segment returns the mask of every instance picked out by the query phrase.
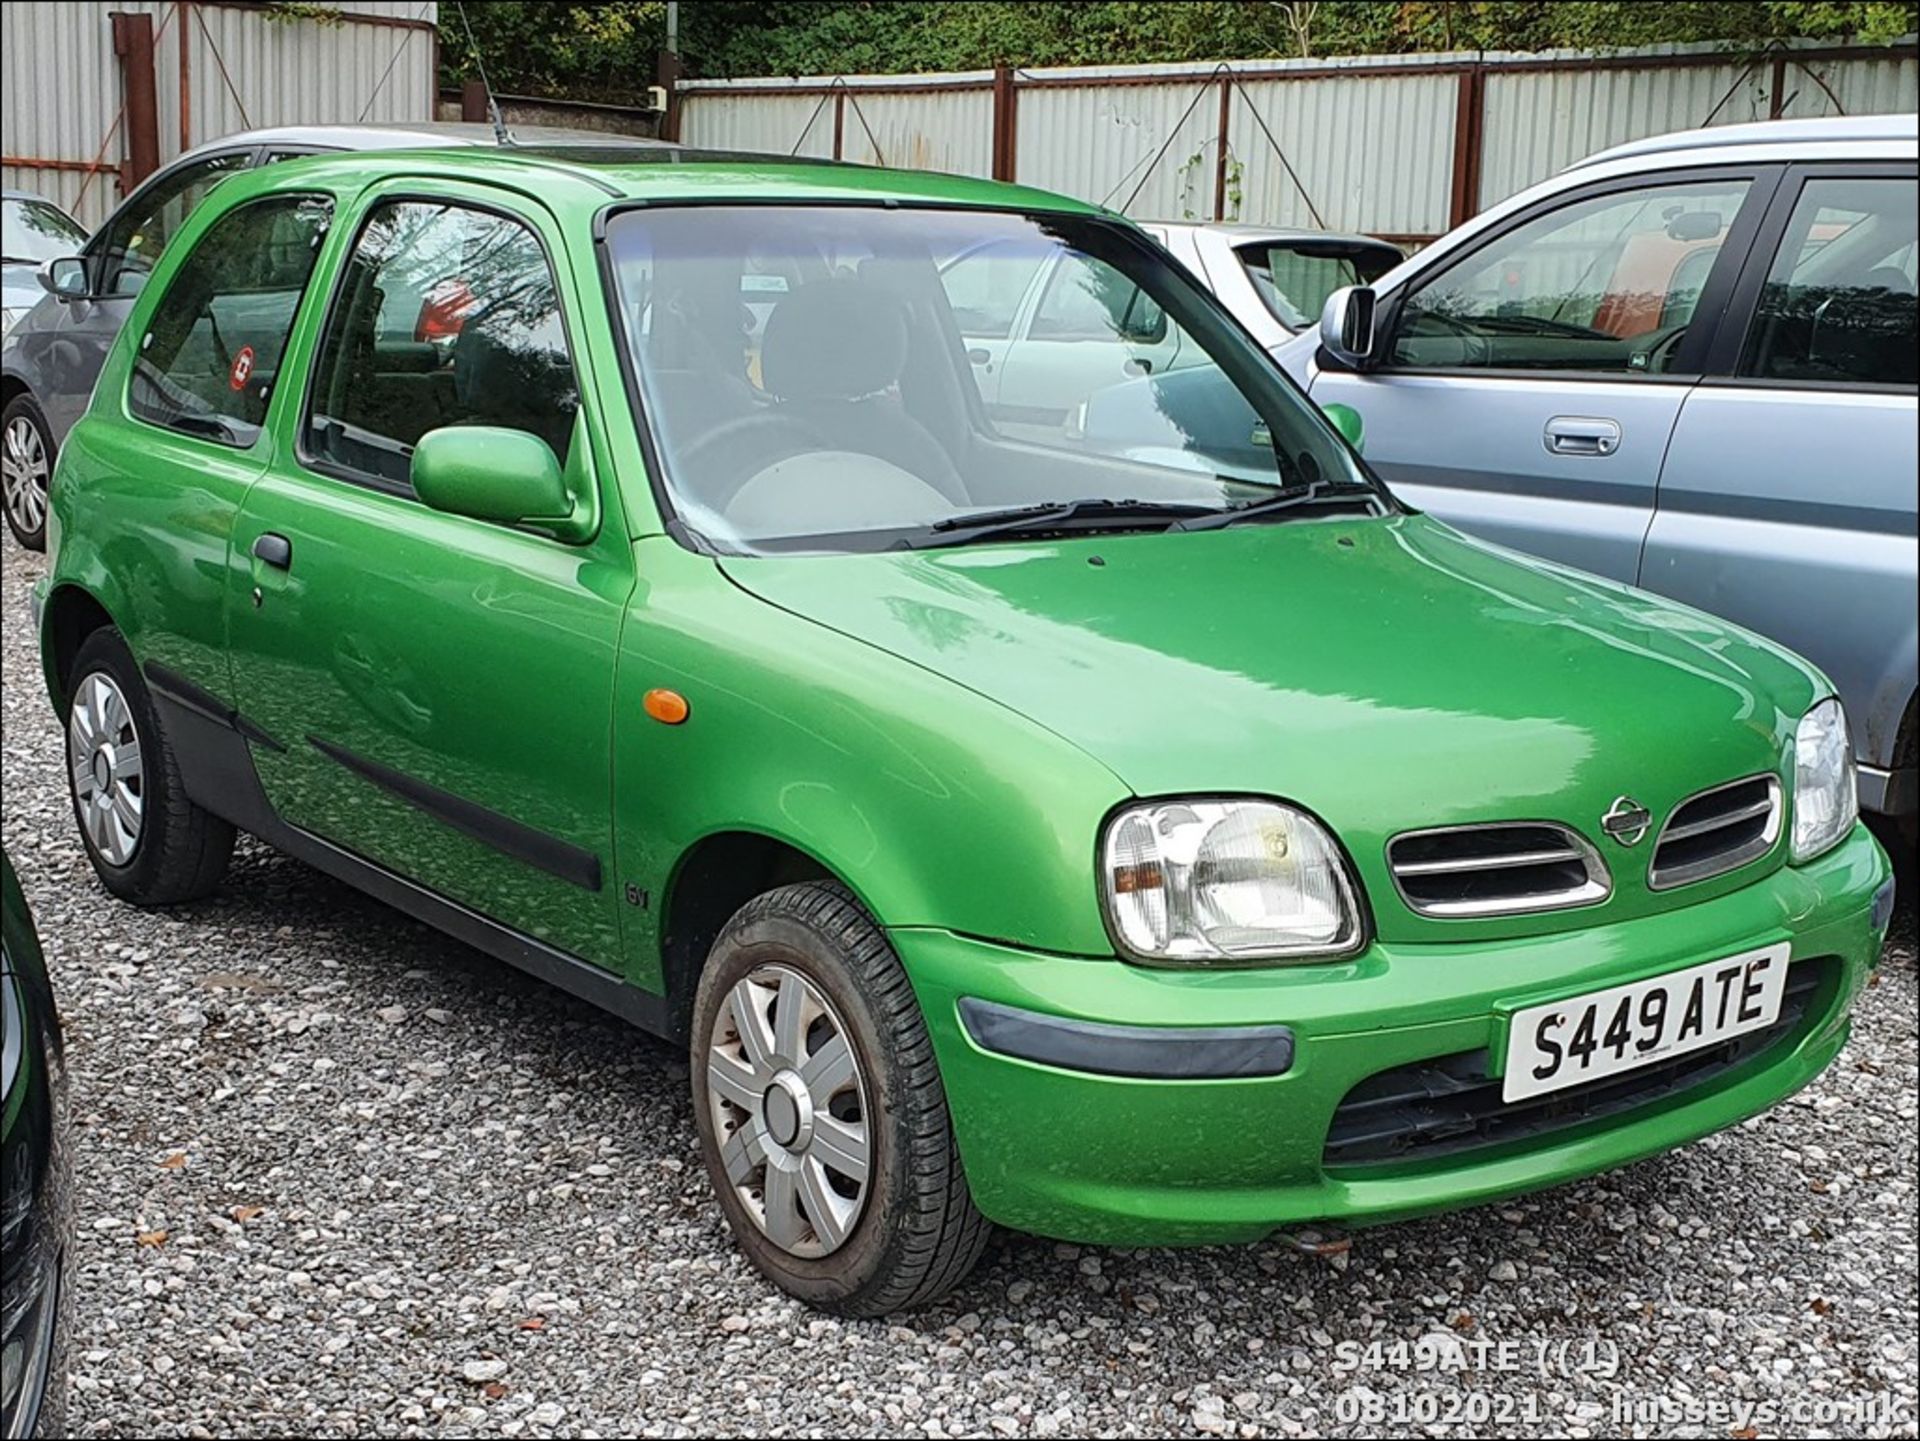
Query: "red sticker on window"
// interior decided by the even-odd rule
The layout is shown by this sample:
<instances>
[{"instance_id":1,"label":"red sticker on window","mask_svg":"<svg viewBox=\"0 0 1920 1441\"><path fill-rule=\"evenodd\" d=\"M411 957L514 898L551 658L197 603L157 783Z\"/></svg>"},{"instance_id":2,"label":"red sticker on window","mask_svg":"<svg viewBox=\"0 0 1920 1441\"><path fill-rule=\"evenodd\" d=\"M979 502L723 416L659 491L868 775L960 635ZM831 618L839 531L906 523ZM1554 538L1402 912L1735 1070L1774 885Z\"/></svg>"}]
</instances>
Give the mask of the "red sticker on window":
<instances>
[{"instance_id":1,"label":"red sticker on window","mask_svg":"<svg viewBox=\"0 0 1920 1441\"><path fill-rule=\"evenodd\" d=\"M236 392L245 388L252 373L255 362L255 352L251 346L243 346L235 356L230 369L229 380L230 388Z\"/></svg>"}]
</instances>

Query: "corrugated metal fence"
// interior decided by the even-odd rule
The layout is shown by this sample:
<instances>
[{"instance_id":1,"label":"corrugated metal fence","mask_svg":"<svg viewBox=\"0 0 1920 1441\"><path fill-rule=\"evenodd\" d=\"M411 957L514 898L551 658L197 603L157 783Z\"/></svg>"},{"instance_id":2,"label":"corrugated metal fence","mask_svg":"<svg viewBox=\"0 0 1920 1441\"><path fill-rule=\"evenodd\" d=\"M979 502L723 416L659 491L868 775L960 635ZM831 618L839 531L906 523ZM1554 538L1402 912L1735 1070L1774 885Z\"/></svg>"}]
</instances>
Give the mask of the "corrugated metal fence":
<instances>
[{"instance_id":1,"label":"corrugated metal fence","mask_svg":"<svg viewBox=\"0 0 1920 1441\"><path fill-rule=\"evenodd\" d=\"M438 78L435 0L329 0L325 14L270 13L266 7L233 0L115 0L111 3L65 3L0 3L0 118L5 186L46 193L91 228L150 165L163 163L192 145L250 127L295 123L416 123L433 119ZM151 91L139 89L142 75L151 79Z\"/></svg>"},{"instance_id":2,"label":"corrugated metal fence","mask_svg":"<svg viewBox=\"0 0 1920 1441\"><path fill-rule=\"evenodd\" d=\"M679 139L705 147L823 156L1016 180L1113 206L1141 219L1231 219L1362 231L1420 243L1573 161L1609 145L1671 130L1768 118L1911 111L1920 103L1920 54L1912 37L1892 47L1789 45L1746 54L1708 45L1607 52L1451 53L1414 56L987 71L925 75L679 82Z\"/></svg>"}]
</instances>

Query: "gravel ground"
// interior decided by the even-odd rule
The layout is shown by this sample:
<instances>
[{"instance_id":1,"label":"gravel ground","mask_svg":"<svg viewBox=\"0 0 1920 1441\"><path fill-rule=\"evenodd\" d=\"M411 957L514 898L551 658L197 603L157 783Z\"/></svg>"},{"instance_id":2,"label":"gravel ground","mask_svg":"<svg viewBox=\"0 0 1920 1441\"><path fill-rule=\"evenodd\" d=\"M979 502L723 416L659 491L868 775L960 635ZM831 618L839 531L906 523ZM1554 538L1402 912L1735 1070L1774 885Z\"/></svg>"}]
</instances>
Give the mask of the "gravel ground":
<instances>
[{"instance_id":1,"label":"gravel ground","mask_svg":"<svg viewBox=\"0 0 1920 1441\"><path fill-rule=\"evenodd\" d=\"M1201 1251L1098 1251L1002 1234L972 1279L941 1307L887 1324L823 1320L768 1289L733 1250L698 1162L683 1057L260 846L245 843L217 896L171 914L145 913L109 900L87 869L62 788L59 743L30 640L27 591L43 564L8 544L4 555L4 839L37 914L69 1033L79 1169L72 1422L77 1435L412 1434L1322 1435L1398 1430L1481 1433L1913 1435L1916 1382L1916 981L1913 908L1906 906L1844 1056L1813 1087L1769 1115L1665 1157L1509 1205L1361 1234L1346 1257L1309 1260L1277 1244ZM1683 1412L1616 1409L1711 1400L1775 1407L1806 1400L1880 1408L1852 1419L1789 1426L1778 1410L1687 1425Z\"/></svg>"}]
</instances>

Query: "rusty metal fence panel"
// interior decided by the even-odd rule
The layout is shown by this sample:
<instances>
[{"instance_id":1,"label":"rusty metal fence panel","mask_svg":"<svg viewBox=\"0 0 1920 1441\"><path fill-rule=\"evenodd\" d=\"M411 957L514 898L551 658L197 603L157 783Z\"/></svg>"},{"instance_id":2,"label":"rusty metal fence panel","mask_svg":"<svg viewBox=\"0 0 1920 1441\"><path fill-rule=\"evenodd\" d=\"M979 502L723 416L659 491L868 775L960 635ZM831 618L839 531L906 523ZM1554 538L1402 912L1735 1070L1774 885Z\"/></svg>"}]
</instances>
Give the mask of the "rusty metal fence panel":
<instances>
[{"instance_id":1,"label":"rusty metal fence panel","mask_svg":"<svg viewBox=\"0 0 1920 1441\"><path fill-rule=\"evenodd\" d=\"M992 97L990 87L866 95L850 89L837 113L842 134L842 157L851 161L986 177L992 173Z\"/></svg>"},{"instance_id":2,"label":"rusty metal fence panel","mask_svg":"<svg viewBox=\"0 0 1920 1441\"><path fill-rule=\"evenodd\" d=\"M1270 224L1365 232L1399 238L1429 237L1448 228L1457 84L1455 75L1423 67L1404 73L1298 80L1246 81L1234 105L1229 132L1229 154L1240 168L1237 194L1230 189L1224 217ZM1281 143L1279 152L1266 137L1268 131Z\"/></svg>"},{"instance_id":3,"label":"rusty metal fence panel","mask_svg":"<svg viewBox=\"0 0 1920 1441\"><path fill-rule=\"evenodd\" d=\"M359 7L370 19L336 25L265 20L257 11L224 6L193 5L188 30L195 142L252 127L293 124L421 122L433 119L437 97L435 32L422 26L374 23L378 20L433 20L436 6L415 0L409 3Z\"/></svg>"},{"instance_id":4,"label":"rusty metal fence panel","mask_svg":"<svg viewBox=\"0 0 1920 1441\"><path fill-rule=\"evenodd\" d=\"M682 104L681 135L682 142L710 149L776 154L796 154L818 158L832 158L832 126L827 94L790 94L772 90L744 95L738 104Z\"/></svg>"},{"instance_id":5,"label":"rusty metal fence panel","mask_svg":"<svg viewBox=\"0 0 1920 1441\"><path fill-rule=\"evenodd\" d=\"M433 119L437 62L435 0L331 0L326 17L268 13L259 7L206 0L186 4L175 0L60 0L56 3L0 3L0 135L5 186L46 194L91 228L118 202L131 175L127 165L133 139L126 117L124 63L115 50L112 13L146 17L152 26L153 152L162 165L186 149L251 125L336 122L417 123Z\"/></svg>"},{"instance_id":6,"label":"rusty metal fence panel","mask_svg":"<svg viewBox=\"0 0 1920 1441\"><path fill-rule=\"evenodd\" d=\"M1130 84L1074 83L1088 78L1100 83L1109 77L1093 71L1035 71L1021 73L1016 133L1016 176L1021 182L1142 215L1171 218L1212 207L1217 108L1201 75L1174 83Z\"/></svg>"},{"instance_id":7,"label":"rusty metal fence panel","mask_svg":"<svg viewBox=\"0 0 1920 1441\"><path fill-rule=\"evenodd\" d=\"M1920 102L1915 38L1889 47L1797 45L1744 54L1708 45L1605 52L1477 53L882 76L680 82L681 139L697 145L822 155L1010 179L1109 205L1140 219L1228 219L1365 231L1418 245L1487 206L1608 145L1669 131L1779 116L1913 111Z\"/></svg>"},{"instance_id":8,"label":"rusty metal fence panel","mask_svg":"<svg viewBox=\"0 0 1920 1441\"><path fill-rule=\"evenodd\" d=\"M1768 118L1766 94L1754 95L1740 63L1714 65L1611 70L1553 69L1506 72L1491 69L1486 76L1485 136L1478 201L1483 210L1598 150L1646 136L1701 126L1720 104L1716 124Z\"/></svg>"},{"instance_id":9,"label":"rusty metal fence panel","mask_svg":"<svg viewBox=\"0 0 1920 1441\"><path fill-rule=\"evenodd\" d=\"M0 144L5 186L44 194L91 228L119 196L116 179L122 153L117 134L111 135L121 107L121 75L113 47L108 6L76 3L0 4ZM113 9L158 15L167 5L129 0ZM171 31L159 43L172 43Z\"/></svg>"}]
</instances>

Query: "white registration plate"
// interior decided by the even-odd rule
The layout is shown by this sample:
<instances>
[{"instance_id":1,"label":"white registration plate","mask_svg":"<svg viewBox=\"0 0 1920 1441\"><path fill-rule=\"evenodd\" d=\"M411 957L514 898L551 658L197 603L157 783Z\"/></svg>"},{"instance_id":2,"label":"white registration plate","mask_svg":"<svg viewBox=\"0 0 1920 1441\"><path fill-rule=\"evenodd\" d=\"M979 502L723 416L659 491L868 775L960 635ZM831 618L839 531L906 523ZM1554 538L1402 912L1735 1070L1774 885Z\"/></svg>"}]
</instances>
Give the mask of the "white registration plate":
<instances>
[{"instance_id":1,"label":"white registration plate","mask_svg":"<svg viewBox=\"0 0 1920 1441\"><path fill-rule=\"evenodd\" d=\"M1790 958L1790 946L1783 943L1634 983L1515 1011L1509 1021L1502 1095L1506 1103L1605 1078L1709 1046L1774 1023L1779 1014Z\"/></svg>"}]
</instances>

